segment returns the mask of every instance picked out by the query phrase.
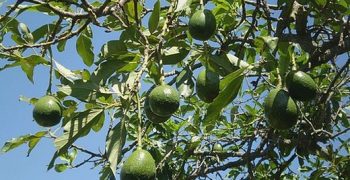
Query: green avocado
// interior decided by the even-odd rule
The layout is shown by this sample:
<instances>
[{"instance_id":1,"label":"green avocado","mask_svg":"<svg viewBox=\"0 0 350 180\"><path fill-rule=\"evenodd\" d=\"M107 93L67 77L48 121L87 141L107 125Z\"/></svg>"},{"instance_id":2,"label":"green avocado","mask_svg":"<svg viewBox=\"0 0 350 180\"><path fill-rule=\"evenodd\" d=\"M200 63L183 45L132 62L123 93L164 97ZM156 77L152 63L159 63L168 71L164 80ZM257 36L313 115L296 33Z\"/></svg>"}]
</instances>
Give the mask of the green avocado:
<instances>
[{"instance_id":1,"label":"green avocado","mask_svg":"<svg viewBox=\"0 0 350 180\"><path fill-rule=\"evenodd\" d=\"M51 127L57 125L60 121L62 117L62 108L60 103L59 100L52 96L45 96L41 98L40 98L35 104L33 112L33 117L36 122L41 126L46 127Z\"/></svg>"},{"instance_id":2,"label":"green avocado","mask_svg":"<svg viewBox=\"0 0 350 180\"><path fill-rule=\"evenodd\" d=\"M196 81L196 89L198 97L203 101L207 103L209 103L211 102L218 96L219 92L219 84L220 82L219 75L213 72L205 70L204 70L199 73L199 74Z\"/></svg>"},{"instance_id":3,"label":"green avocado","mask_svg":"<svg viewBox=\"0 0 350 180\"><path fill-rule=\"evenodd\" d=\"M313 79L307 74L305 72L299 71L292 71L287 74L286 81L286 86L291 97L296 100L303 101L308 101L314 99L316 95L317 91L317 86Z\"/></svg>"},{"instance_id":4,"label":"green avocado","mask_svg":"<svg viewBox=\"0 0 350 180\"><path fill-rule=\"evenodd\" d=\"M179 107L180 103L180 96L177 90L174 88L168 85L159 85L152 90L149 95L149 105L152 112L157 115L163 117L167 117L171 116L174 112L176 112Z\"/></svg>"},{"instance_id":5,"label":"green avocado","mask_svg":"<svg viewBox=\"0 0 350 180\"><path fill-rule=\"evenodd\" d=\"M156 170L155 161L152 156L148 151L140 149L138 149L132 153L126 160L123 165L121 169L120 178L122 180L154 180L155 178Z\"/></svg>"},{"instance_id":6,"label":"green avocado","mask_svg":"<svg viewBox=\"0 0 350 180\"><path fill-rule=\"evenodd\" d=\"M147 117L151 122L156 123L162 123L168 120L171 116L172 115L164 117L160 116L157 115L152 112L149 105L149 100L148 96L145 100L144 105L144 111Z\"/></svg>"},{"instance_id":7,"label":"green avocado","mask_svg":"<svg viewBox=\"0 0 350 180\"><path fill-rule=\"evenodd\" d=\"M193 38L199 40L203 40L201 41L207 40L215 33L216 29L216 21L215 17L210 10L206 10L201 9L201 10L196 11L191 17L189 21L189 32Z\"/></svg>"},{"instance_id":8,"label":"green avocado","mask_svg":"<svg viewBox=\"0 0 350 180\"><path fill-rule=\"evenodd\" d=\"M293 100L288 94L289 93L282 89L272 89L265 99L264 104L264 109L265 115L269 124L272 128L280 130L284 130L288 129L292 127L296 124L298 116L297 106Z\"/></svg>"}]
</instances>

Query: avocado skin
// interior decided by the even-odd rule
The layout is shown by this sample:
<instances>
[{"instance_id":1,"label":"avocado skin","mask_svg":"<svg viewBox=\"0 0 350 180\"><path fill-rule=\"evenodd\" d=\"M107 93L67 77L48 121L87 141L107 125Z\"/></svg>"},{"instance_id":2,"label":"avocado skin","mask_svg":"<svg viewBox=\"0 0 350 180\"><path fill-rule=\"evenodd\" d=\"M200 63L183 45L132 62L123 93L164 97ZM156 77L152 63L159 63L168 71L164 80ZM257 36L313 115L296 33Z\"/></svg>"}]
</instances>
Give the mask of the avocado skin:
<instances>
[{"instance_id":1,"label":"avocado skin","mask_svg":"<svg viewBox=\"0 0 350 180\"><path fill-rule=\"evenodd\" d=\"M298 115L297 107L294 101L288 94L289 93L282 89L272 89L265 99L264 104L264 112L268 122L271 127L275 129L281 130L285 130L289 129L295 125L297 121Z\"/></svg>"},{"instance_id":2,"label":"avocado skin","mask_svg":"<svg viewBox=\"0 0 350 180\"><path fill-rule=\"evenodd\" d=\"M199 74L196 81L196 89L198 97L203 101L207 103L210 103L218 96L219 92L219 84L220 82L219 75L213 72L205 70L204 70L199 73Z\"/></svg>"},{"instance_id":3,"label":"avocado skin","mask_svg":"<svg viewBox=\"0 0 350 180\"><path fill-rule=\"evenodd\" d=\"M168 85L159 85L152 90L149 95L149 105L152 112L157 115L163 117L167 117L172 115L179 108L180 96L176 89Z\"/></svg>"},{"instance_id":4,"label":"avocado skin","mask_svg":"<svg viewBox=\"0 0 350 180\"><path fill-rule=\"evenodd\" d=\"M149 100L148 96L145 100L144 105L144 111L146 115L147 118L152 122L158 124L158 123L162 123L168 120L171 116L172 115L164 117L156 115L157 114L154 114L150 108L149 104Z\"/></svg>"},{"instance_id":5,"label":"avocado skin","mask_svg":"<svg viewBox=\"0 0 350 180\"><path fill-rule=\"evenodd\" d=\"M43 96L36 102L33 111L33 117L37 124L44 127L51 127L57 125L60 121L62 117L62 108L60 103L59 100L52 96Z\"/></svg>"},{"instance_id":6,"label":"avocado skin","mask_svg":"<svg viewBox=\"0 0 350 180\"><path fill-rule=\"evenodd\" d=\"M286 86L291 97L296 100L303 101L309 101L315 98L317 91L317 86L313 79L307 74L305 72L299 71L292 71L287 74L286 81Z\"/></svg>"},{"instance_id":7,"label":"avocado skin","mask_svg":"<svg viewBox=\"0 0 350 180\"><path fill-rule=\"evenodd\" d=\"M207 40L215 33L216 29L216 21L215 17L210 10L205 9L203 10L199 10L194 13L191 17L189 21L189 32L193 38L199 40L203 40L201 41Z\"/></svg>"},{"instance_id":8,"label":"avocado skin","mask_svg":"<svg viewBox=\"0 0 350 180\"><path fill-rule=\"evenodd\" d=\"M148 151L142 149L138 149L132 153L127 159L124 163L122 169L121 168L120 179L123 180L154 180L155 178L156 170L155 161L152 156Z\"/></svg>"}]
</instances>

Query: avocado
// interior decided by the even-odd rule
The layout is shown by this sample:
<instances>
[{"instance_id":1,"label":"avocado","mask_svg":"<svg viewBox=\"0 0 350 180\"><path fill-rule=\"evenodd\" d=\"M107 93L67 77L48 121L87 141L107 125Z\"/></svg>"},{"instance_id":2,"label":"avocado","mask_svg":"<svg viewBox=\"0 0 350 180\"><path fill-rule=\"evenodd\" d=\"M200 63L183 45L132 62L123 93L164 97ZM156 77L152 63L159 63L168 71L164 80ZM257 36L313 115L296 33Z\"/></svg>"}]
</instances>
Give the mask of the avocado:
<instances>
[{"instance_id":1,"label":"avocado","mask_svg":"<svg viewBox=\"0 0 350 180\"><path fill-rule=\"evenodd\" d=\"M280 130L285 130L289 129L295 125L297 121L298 115L297 107L293 99L289 96L288 92L282 89L276 89L270 90L270 92L267 96L264 101L264 110L268 123L272 128Z\"/></svg>"},{"instance_id":2,"label":"avocado","mask_svg":"<svg viewBox=\"0 0 350 180\"><path fill-rule=\"evenodd\" d=\"M291 97L296 100L303 101L309 101L315 98L317 91L317 86L313 79L307 74L305 72L299 71L292 71L287 74L286 81L286 86Z\"/></svg>"},{"instance_id":3,"label":"avocado","mask_svg":"<svg viewBox=\"0 0 350 180\"><path fill-rule=\"evenodd\" d=\"M204 70L199 73L199 74L196 81L196 91L199 98L203 101L207 103L209 103L211 102L218 96L219 92L219 84L220 82L219 75L213 72L205 70Z\"/></svg>"},{"instance_id":4,"label":"avocado","mask_svg":"<svg viewBox=\"0 0 350 180\"><path fill-rule=\"evenodd\" d=\"M180 96L177 90L171 86L164 84L166 85L160 85L156 87L150 92L149 97L149 105L152 112L157 115L163 117L167 117L171 116L174 112L176 112L179 107L180 100Z\"/></svg>"},{"instance_id":5,"label":"avocado","mask_svg":"<svg viewBox=\"0 0 350 180\"><path fill-rule=\"evenodd\" d=\"M142 149L138 149L132 153L127 159L124 163L121 170L120 177L121 180L154 180L155 178L156 170L155 161L152 156L148 151Z\"/></svg>"},{"instance_id":6,"label":"avocado","mask_svg":"<svg viewBox=\"0 0 350 180\"><path fill-rule=\"evenodd\" d=\"M193 38L199 40L203 40L201 41L207 40L215 33L216 29L216 21L215 17L210 10L204 9L200 9L202 10L197 10L191 17L188 24L189 28L189 32Z\"/></svg>"}]
</instances>

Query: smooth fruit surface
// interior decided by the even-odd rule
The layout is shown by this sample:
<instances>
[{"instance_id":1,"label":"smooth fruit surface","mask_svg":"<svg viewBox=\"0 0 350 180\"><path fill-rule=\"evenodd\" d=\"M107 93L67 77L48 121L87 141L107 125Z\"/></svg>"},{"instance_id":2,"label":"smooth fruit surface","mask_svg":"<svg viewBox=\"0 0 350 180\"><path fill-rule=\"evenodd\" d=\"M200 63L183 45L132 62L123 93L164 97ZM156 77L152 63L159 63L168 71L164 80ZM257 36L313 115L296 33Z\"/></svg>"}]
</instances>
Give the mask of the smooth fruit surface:
<instances>
[{"instance_id":1,"label":"smooth fruit surface","mask_svg":"<svg viewBox=\"0 0 350 180\"><path fill-rule=\"evenodd\" d=\"M62 115L62 108L59 101L55 97L51 96L44 96L37 101L34 108L33 113L34 120L41 126L46 127L50 127L56 125L60 122Z\"/></svg>"},{"instance_id":2,"label":"smooth fruit surface","mask_svg":"<svg viewBox=\"0 0 350 180\"><path fill-rule=\"evenodd\" d=\"M297 107L295 103L285 90L281 89L272 89L268 95L265 99L264 103L264 107L265 115L268 121L269 125L275 129L284 130L288 129L295 125L297 121L298 114Z\"/></svg>"},{"instance_id":3,"label":"smooth fruit surface","mask_svg":"<svg viewBox=\"0 0 350 180\"><path fill-rule=\"evenodd\" d=\"M216 29L216 21L215 17L210 10L198 10L192 15L189 21L189 32L194 39L201 40L207 40L215 33Z\"/></svg>"},{"instance_id":4,"label":"smooth fruit surface","mask_svg":"<svg viewBox=\"0 0 350 180\"><path fill-rule=\"evenodd\" d=\"M305 72L299 71L291 71L293 72L289 72L286 78L286 85L289 92L290 96L294 99L302 101L307 101L311 100L316 97L317 90L317 86L313 79L307 74Z\"/></svg>"},{"instance_id":5,"label":"smooth fruit surface","mask_svg":"<svg viewBox=\"0 0 350 180\"><path fill-rule=\"evenodd\" d=\"M123 180L151 180L155 179L156 170L155 161L152 156L148 151L140 149L138 149L132 153L127 159L124 163L122 168L121 170L120 179Z\"/></svg>"},{"instance_id":6,"label":"smooth fruit surface","mask_svg":"<svg viewBox=\"0 0 350 180\"><path fill-rule=\"evenodd\" d=\"M163 117L167 117L172 115L178 109L180 101L180 96L176 89L168 85L159 85L152 90L149 95L149 105L152 112L157 115Z\"/></svg>"},{"instance_id":7,"label":"smooth fruit surface","mask_svg":"<svg viewBox=\"0 0 350 180\"><path fill-rule=\"evenodd\" d=\"M219 93L219 84L220 82L219 75L213 72L205 70L204 70L199 73L199 74L196 81L196 88L198 97L203 101L207 103L209 103L213 101L217 96Z\"/></svg>"},{"instance_id":8,"label":"smooth fruit surface","mask_svg":"<svg viewBox=\"0 0 350 180\"><path fill-rule=\"evenodd\" d=\"M147 117L151 122L156 123L162 123L168 120L171 116L172 115L164 117L156 115L157 114L154 114L150 108L149 103L149 98L146 98L144 104L144 111Z\"/></svg>"}]
</instances>

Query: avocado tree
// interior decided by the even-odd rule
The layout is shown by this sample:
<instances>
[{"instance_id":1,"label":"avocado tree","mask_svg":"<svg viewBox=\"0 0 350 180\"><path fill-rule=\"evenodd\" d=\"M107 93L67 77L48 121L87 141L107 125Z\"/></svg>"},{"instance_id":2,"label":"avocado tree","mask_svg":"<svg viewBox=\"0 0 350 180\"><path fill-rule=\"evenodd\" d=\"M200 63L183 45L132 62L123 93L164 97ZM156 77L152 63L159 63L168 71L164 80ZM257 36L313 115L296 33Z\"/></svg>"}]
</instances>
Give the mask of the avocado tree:
<instances>
[{"instance_id":1,"label":"avocado tree","mask_svg":"<svg viewBox=\"0 0 350 180\"><path fill-rule=\"evenodd\" d=\"M349 117L350 69L350 0L210 0L158 0L154 1L136 0L19 0L7 5L7 11L0 14L0 55L2 63L1 71L9 68L20 67L32 83L35 68L49 68L47 91L42 93L42 97L20 98L33 105L33 126L42 126L42 131L20 136L4 143L1 152L7 152L21 145L27 144L30 152L34 149L40 140L53 141L56 149L48 163L48 168L61 172L84 165L100 169L99 179L280 179L298 179L308 177L314 179L338 179L350 177ZM99 152L80 146L77 140L91 133L102 133L101 129L106 129L105 147ZM77 69L64 65L54 57L70 48L69 42L75 44L75 49L83 68ZM30 22L20 22L20 16L44 16L48 16L53 21L35 28ZM77 153L87 156L85 161L75 160ZM103 33L115 33L114 39L105 39ZM100 48L95 45L97 39L106 41Z\"/></svg>"}]
</instances>

